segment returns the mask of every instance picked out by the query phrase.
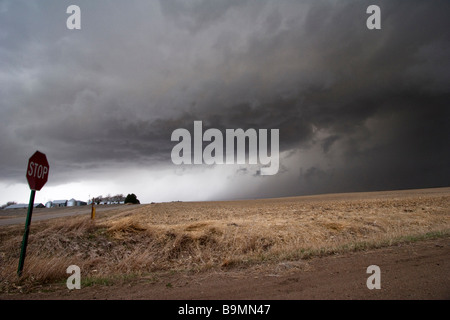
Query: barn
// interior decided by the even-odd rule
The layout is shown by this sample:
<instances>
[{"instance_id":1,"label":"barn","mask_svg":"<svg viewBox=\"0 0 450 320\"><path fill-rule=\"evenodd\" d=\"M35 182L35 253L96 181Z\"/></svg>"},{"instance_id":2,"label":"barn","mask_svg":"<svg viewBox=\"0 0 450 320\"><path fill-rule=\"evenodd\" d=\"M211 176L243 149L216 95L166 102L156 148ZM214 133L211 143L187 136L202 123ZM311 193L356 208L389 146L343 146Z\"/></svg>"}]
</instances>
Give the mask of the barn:
<instances>
[{"instance_id":1,"label":"barn","mask_svg":"<svg viewBox=\"0 0 450 320\"><path fill-rule=\"evenodd\" d=\"M19 209L28 208L28 204L14 204L9 206L8 206L3 209ZM44 208L44 205L41 203L34 203L33 206L35 208Z\"/></svg>"},{"instance_id":2,"label":"barn","mask_svg":"<svg viewBox=\"0 0 450 320\"><path fill-rule=\"evenodd\" d=\"M65 207L67 206L67 202L69 201L66 200L56 200L52 201L52 207Z\"/></svg>"}]
</instances>

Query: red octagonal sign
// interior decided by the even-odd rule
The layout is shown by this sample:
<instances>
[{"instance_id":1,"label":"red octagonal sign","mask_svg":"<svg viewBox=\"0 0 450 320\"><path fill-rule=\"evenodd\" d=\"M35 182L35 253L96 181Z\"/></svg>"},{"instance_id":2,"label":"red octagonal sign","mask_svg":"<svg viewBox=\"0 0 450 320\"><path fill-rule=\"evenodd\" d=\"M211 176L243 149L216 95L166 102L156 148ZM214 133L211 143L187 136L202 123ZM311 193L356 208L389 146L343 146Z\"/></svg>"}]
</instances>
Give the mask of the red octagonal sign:
<instances>
[{"instance_id":1,"label":"red octagonal sign","mask_svg":"<svg viewBox=\"0 0 450 320\"><path fill-rule=\"evenodd\" d=\"M27 171L26 175L30 189L39 191L44 185L48 179L49 169L49 165L47 160L46 155L38 151L36 151L30 158L28 164Z\"/></svg>"}]
</instances>

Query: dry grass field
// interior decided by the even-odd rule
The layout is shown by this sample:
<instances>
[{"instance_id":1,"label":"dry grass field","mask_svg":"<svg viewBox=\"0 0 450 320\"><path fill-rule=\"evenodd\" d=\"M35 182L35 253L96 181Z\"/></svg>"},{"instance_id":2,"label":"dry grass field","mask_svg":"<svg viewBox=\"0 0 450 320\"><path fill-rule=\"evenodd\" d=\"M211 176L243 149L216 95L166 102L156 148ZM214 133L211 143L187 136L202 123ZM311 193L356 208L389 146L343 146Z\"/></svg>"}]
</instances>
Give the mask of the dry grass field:
<instances>
[{"instance_id":1,"label":"dry grass field","mask_svg":"<svg viewBox=\"0 0 450 320\"><path fill-rule=\"evenodd\" d=\"M67 278L66 268L73 264L78 265L83 272L82 286L147 275L160 271L180 271L203 272L207 270L241 268L258 264L305 259L315 256L387 246L401 242L450 236L450 188L380 192L336 194L270 199L214 202L176 202L122 207L116 210L99 211L94 221L90 220L89 207L81 207L87 214L32 222L23 277L19 280L16 274L24 225L0 226L0 292L28 291L45 283L64 282Z\"/></svg>"}]
</instances>

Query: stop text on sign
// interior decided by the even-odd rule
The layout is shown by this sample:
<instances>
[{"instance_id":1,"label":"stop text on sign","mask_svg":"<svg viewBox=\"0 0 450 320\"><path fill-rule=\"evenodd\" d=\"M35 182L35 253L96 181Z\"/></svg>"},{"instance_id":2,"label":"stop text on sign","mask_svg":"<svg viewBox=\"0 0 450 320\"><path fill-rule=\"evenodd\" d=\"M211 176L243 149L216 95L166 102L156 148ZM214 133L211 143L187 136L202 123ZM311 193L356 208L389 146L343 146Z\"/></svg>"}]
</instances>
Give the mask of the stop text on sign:
<instances>
[{"instance_id":1,"label":"stop text on sign","mask_svg":"<svg viewBox=\"0 0 450 320\"><path fill-rule=\"evenodd\" d=\"M40 164L30 161L28 170L27 172L28 176L32 177L36 177L39 179L44 179L48 172L48 167L44 166L41 164Z\"/></svg>"}]
</instances>

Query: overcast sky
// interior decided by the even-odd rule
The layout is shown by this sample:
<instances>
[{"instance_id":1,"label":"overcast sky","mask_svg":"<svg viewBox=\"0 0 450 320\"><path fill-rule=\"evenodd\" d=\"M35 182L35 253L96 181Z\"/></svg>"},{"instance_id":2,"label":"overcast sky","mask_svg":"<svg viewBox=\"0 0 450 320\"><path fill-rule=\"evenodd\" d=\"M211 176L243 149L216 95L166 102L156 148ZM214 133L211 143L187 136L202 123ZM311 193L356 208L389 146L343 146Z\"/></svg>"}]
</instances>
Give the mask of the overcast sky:
<instances>
[{"instance_id":1,"label":"overcast sky","mask_svg":"<svg viewBox=\"0 0 450 320\"><path fill-rule=\"evenodd\" d=\"M49 0L0 0L0 205L9 201L28 203L29 191L25 176L28 159L37 149L46 154L50 165L49 181L36 195L36 202L74 198L85 201L91 196L135 193L141 202L183 200L203 200L272 197L321 193L449 186L450 42L450 0L441 1L251 0L72 1ZM170 156L172 148L171 133L179 127L193 132L194 120L203 121L204 128L231 129L279 129L280 169L276 175L262 176L258 165L174 165ZM366 7L375 3L381 7L381 30L368 30ZM81 30L66 29L67 7L74 4L81 8Z\"/></svg>"}]
</instances>

